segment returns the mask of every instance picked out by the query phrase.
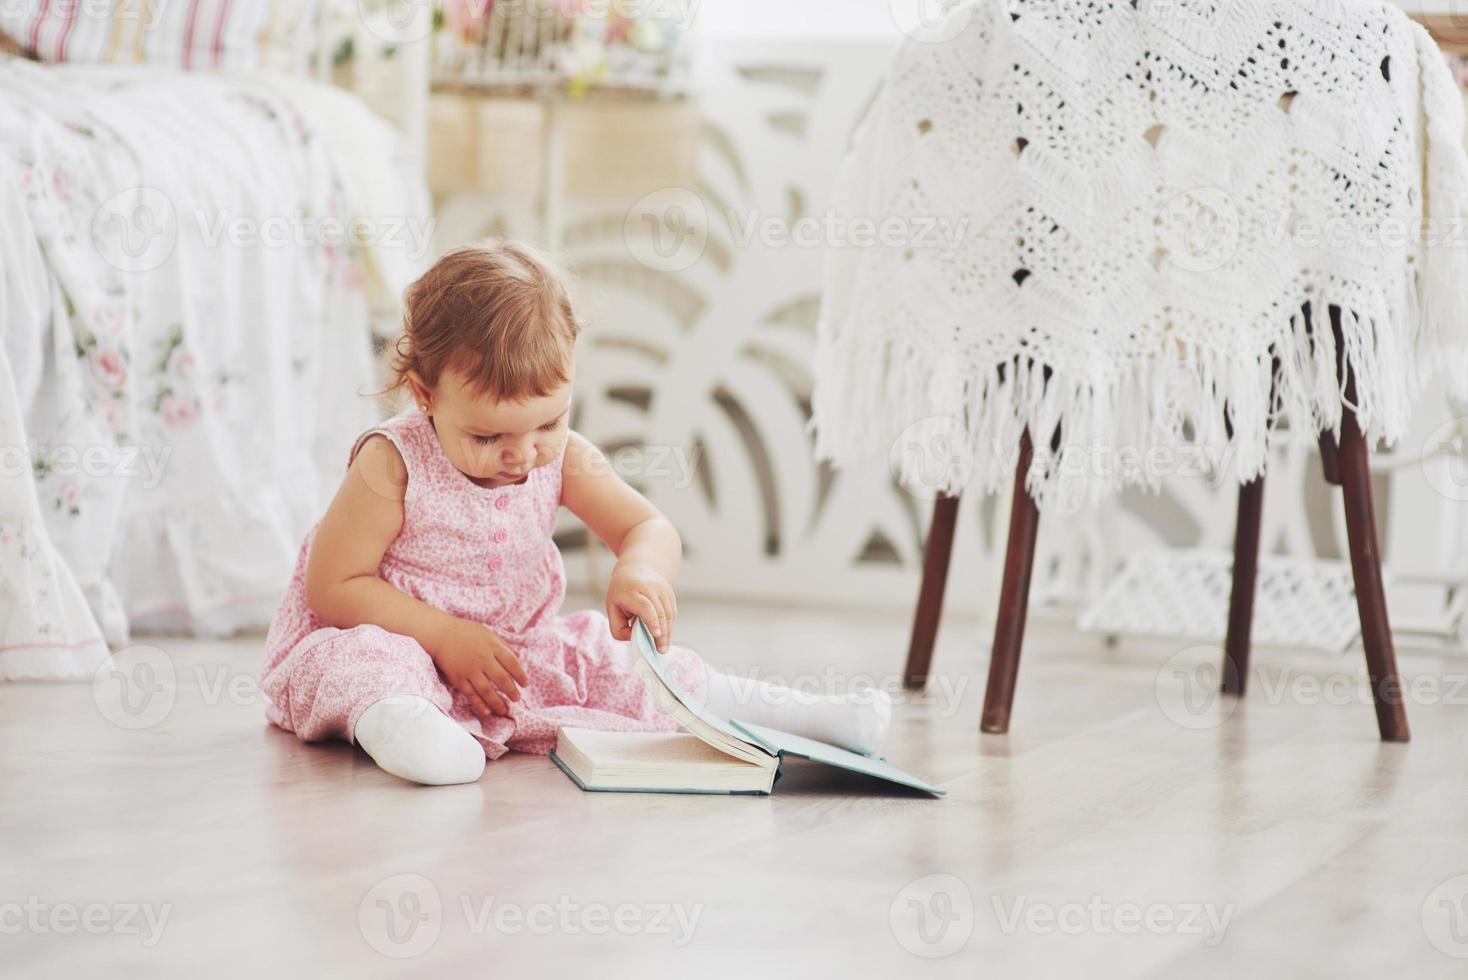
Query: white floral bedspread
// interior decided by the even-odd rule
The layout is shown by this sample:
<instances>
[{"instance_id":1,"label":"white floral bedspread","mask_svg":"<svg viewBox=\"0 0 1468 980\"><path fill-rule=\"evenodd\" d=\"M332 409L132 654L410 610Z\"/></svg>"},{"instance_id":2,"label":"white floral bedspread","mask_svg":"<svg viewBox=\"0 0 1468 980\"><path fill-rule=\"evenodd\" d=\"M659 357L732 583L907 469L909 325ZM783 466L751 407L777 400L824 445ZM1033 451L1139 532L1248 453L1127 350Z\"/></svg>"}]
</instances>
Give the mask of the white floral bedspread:
<instances>
[{"instance_id":1,"label":"white floral bedspread","mask_svg":"<svg viewBox=\"0 0 1468 980\"><path fill-rule=\"evenodd\" d=\"M373 400L360 396L376 384L369 310L372 297L397 297L428 250L428 206L421 178L404 164L394 131L347 94L297 79L195 74L136 68L46 66L0 57L0 679L86 676L138 626L215 633L266 623L286 582L301 535L317 515L340 473L351 437L377 414Z\"/></svg>"}]
</instances>

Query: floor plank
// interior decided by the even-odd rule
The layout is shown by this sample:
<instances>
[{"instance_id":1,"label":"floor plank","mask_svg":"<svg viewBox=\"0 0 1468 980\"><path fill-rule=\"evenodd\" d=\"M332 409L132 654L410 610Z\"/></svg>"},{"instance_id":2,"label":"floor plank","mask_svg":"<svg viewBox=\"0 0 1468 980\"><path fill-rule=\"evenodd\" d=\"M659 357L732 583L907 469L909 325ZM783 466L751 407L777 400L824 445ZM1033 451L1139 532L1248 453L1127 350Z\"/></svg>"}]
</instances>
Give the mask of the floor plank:
<instances>
[{"instance_id":1,"label":"floor plank","mask_svg":"<svg viewBox=\"0 0 1468 980\"><path fill-rule=\"evenodd\" d=\"M373 978L450 970L631 976L676 969L700 976L890 976L906 969L955 978L998 967L1010 978L1200 976L1460 976L1468 963L1468 876L1468 756L1468 708L1445 687L1409 706L1415 742L1381 746L1369 707L1345 695L1323 704L1309 692L1323 680L1348 692L1358 659L1261 650L1261 677L1245 703L1176 700L1174 667L1207 662L1211 652L1156 640L1105 644L1038 621L1032 628L1009 737L980 737L978 723L987 645L978 624L954 620L940 634L928 696L899 703L888 758L950 791L942 801L886 790L869 794L855 777L797 765L770 799L580 793L546 758L507 755L472 786L424 789L390 778L345 744L305 745L265 724L257 685L260 637L213 641L144 637L173 672L168 713L136 731L116 724L118 705L87 685L0 685L0 957L6 975L41 977L297 976L311 972ZM708 606L684 610L678 639L726 667L836 687L860 678L897 690L908 624L883 614ZM1462 663L1424 656L1404 663L1410 676L1458 676ZM92 915L95 935L66 917ZM165 917L152 935L142 911Z\"/></svg>"}]
</instances>

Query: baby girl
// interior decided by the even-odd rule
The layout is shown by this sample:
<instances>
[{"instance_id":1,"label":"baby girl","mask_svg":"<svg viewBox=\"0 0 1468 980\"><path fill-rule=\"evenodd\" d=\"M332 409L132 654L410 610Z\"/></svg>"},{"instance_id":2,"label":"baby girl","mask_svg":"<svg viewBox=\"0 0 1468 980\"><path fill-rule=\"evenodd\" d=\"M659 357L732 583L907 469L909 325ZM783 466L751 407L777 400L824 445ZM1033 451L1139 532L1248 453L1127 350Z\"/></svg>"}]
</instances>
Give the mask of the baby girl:
<instances>
[{"instance_id":1,"label":"baby girl","mask_svg":"<svg viewBox=\"0 0 1468 980\"><path fill-rule=\"evenodd\" d=\"M873 688L847 695L818 695L713 671L691 650L671 643L679 613L674 587L682 553L678 532L645 498L620 478L595 446L569 429L578 321L564 283L543 257L519 243L498 241L449 253L406 293L405 333L397 345L395 388L412 395L409 409L361 435L351 450L347 473L327 512L303 543L292 583L269 631L262 685L270 699L269 720L305 740L336 738L357 743L383 770L424 785L470 782L507 749L547 754L563 725L622 731L672 731L678 729L635 672L629 640L634 617L645 621L685 692L716 714L774 727L868 753L879 750L890 720L890 700ZM552 532L563 504L617 555L602 611L561 614L566 574Z\"/></svg>"}]
</instances>

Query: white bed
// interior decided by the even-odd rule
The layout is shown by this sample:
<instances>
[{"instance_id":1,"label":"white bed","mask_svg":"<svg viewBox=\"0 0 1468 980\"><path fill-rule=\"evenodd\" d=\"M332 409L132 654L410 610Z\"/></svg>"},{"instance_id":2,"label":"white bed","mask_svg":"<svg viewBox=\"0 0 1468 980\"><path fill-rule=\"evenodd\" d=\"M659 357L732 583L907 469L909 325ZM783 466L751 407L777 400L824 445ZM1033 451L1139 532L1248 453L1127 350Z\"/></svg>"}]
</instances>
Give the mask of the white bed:
<instances>
[{"instance_id":1,"label":"white bed","mask_svg":"<svg viewBox=\"0 0 1468 980\"><path fill-rule=\"evenodd\" d=\"M300 78L259 74L188 74L166 68L48 65L0 56L0 679L86 677L139 627L217 634L266 623L288 578L298 543L338 480L352 436L375 415L372 337L372 314L388 313L428 251L429 207L420 171L399 134L348 93Z\"/></svg>"}]
</instances>

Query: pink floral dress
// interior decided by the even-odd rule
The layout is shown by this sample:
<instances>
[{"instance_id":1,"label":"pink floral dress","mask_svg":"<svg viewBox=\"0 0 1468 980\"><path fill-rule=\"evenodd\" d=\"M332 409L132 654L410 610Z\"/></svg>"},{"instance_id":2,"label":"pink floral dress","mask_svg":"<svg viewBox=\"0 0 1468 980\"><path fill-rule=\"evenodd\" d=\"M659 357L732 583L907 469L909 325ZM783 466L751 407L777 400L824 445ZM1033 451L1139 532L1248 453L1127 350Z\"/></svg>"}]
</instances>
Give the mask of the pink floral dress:
<instances>
[{"instance_id":1,"label":"pink floral dress","mask_svg":"<svg viewBox=\"0 0 1468 980\"><path fill-rule=\"evenodd\" d=\"M262 686L270 701L268 720L306 740L351 739L358 716L371 704L394 693L422 695L481 740L491 760L510 749L543 754L553 749L560 726L633 731L674 731L678 723L659 706L633 668L630 644L612 638L604 613L592 610L560 615L565 589L565 567L552 535L561 498L563 452L554 462L534 469L523 483L486 490L468 479L445 457L430 418L413 408L363 434L352 449L352 459L367 437L378 432L393 441L406 464L408 475L402 531L383 556L378 575L402 591L456 616L485 624L514 649L530 679L518 702L510 702L510 714L481 724L461 694L449 688L418 641L369 624L345 630L326 626L306 604L304 578L315 527L303 542L292 582L269 630ZM706 664L692 651L672 644L667 652L676 678L690 695L700 698L707 687Z\"/></svg>"}]
</instances>

